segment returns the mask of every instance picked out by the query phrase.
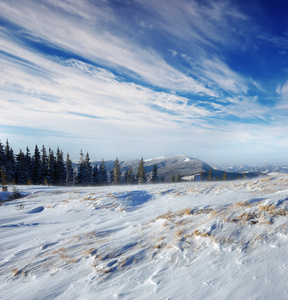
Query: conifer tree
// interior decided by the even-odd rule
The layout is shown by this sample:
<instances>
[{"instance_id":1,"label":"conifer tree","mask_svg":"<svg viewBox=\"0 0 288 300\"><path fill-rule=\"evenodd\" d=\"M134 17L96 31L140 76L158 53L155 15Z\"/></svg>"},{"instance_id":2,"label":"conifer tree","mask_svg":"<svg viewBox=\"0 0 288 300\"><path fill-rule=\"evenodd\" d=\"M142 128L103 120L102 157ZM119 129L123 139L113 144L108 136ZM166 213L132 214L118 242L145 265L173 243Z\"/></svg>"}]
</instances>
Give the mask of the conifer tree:
<instances>
[{"instance_id":1,"label":"conifer tree","mask_svg":"<svg viewBox=\"0 0 288 300\"><path fill-rule=\"evenodd\" d=\"M127 184L131 184L134 183L134 176L133 171L131 166L130 168L126 173L126 182Z\"/></svg>"},{"instance_id":2,"label":"conifer tree","mask_svg":"<svg viewBox=\"0 0 288 300\"><path fill-rule=\"evenodd\" d=\"M15 174L16 179L16 183L19 184L25 184L27 183L26 172L25 155L22 151L21 148L18 155L16 155L16 176Z\"/></svg>"},{"instance_id":3,"label":"conifer tree","mask_svg":"<svg viewBox=\"0 0 288 300\"><path fill-rule=\"evenodd\" d=\"M145 183L146 182L146 178L144 166L144 161L142 157L139 163L138 170L137 174L138 172L138 183L141 184Z\"/></svg>"},{"instance_id":4,"label":"conifer tree","mask_svg":"<svg viewBox=\"0 0 288 300\"><path fill-rule=\"evenodd\" d=\"M210 166L208 176L208 181L211 181L212 179L212 169Z\"/></svg>"},{"instance_id":5,"label":"conifer tree","mask_svg":"<svg viewBox=\"0 0 288 300\"><path fill-rule=\"evenodd\" d=\"M92 174L93 182L96 186L99 182L99 178L100 174L98 167L98 165L95 165L92 169Z\"/></svg>"},{"instance_id":6,"label":"conifer tree","mask_svg":"<svg viewBox=\"0 0 288 300\"><path fill-rule=\"evenodd\" d=\"M32 171L32 161L30 153L30 149L27 147L26 146L25 162L25 174L26 182L27 184L29 180L31 183Z\"/></svg>"},{"instance_id":7,"label":"conifer tree","mask_svg":"<svg viewBox=\"0 0 288 300\"><path fill-rule=\"evenodd\" d=\"M42 168L41 165L41 159L40 152L37 145L35 145L34 155L33 155L31 163L32 169L32 177L31 179L34 184L40 184L41 182L41 172Z\"/></svg>"},{"instance_id":8,"label":"conifer tree","mask_svg":"<svg viewBox=\"0 0 288 300\"><path fill-rule=\"evenodd\" d=\"M113 177L113 184L118 185L120 182L120 168L118 159L117 156L114 164Z\"/></svg>"},{"instance_id":9,"label":"conifer tree","mask_svg":"<svg viewBox=\"0 0 288 300\"><path fill-rule=\"evenodd\" d=\"M80 152L80 157L78 166L77 177L77 184L78 184L82 185L81 184L85 183L85 172L84 159L84 155L82 151L82 148Z\"/></svg>"},{"instance_id":10,"label":"conifer tree","mask_svg":"<svg viewBox=\"0 0 288 300\"><path fill-rule=\"evenodd\" d=\"M125 170L124 169L121 173L120 178L120 182L124 184L127 184L127 171Z\"/></svg>"},{"instance_id":11,"label":"conifer tree","mask_svg":"<svg viewBox=\"0 0 288 300\"><path fill-rule=\"evenodd\" d=\"M87 152L85 157L84 164L84 168L85 178L84 180L86 184L92 184L93 179L92 172L92 167L90 162L90 158L88 152Z\"/></svg>"},{"instance_id":12,"label":"conifer tree","mask_svg":"<svg viewBox=\"0 0 288 300\"><path fill-rule=\"evenodd\" d=\"M1 168L1 167L6 165L6 155L5 153L3 144L1 143L1 139L0 141L0 170Z\"/></svg>"},{"instance_id":13,"label":"conifer tree","mask_svg":"<svg viewBox=\"0 0 288 300\"><path fill-rule=\"evenodd\" d=\"M44 182L45 180L48 181L47 179L48 171L48 157L46 149L44 145L43 143L41 153L42 153L41 156L41 181Z\"/></svg>"},{"instance_id":14,"label":"conifer tree","mask_svg":"<svg viewBox=\"0 0 288 300\"><path fill-rule=\"evenodd\" d=\"M8 182L12 182L15 178L15 159L13 151L9 144L8 139L6 142L5 151L6 161L5 165L6 179Z\"/></svg>"},{"instance_id":15,"label":"conifer tree","mask_svg":"<svg viewBox=\"0 0 288 300\"><path fill-rule=\"evenodd\" d=\"M66 164L66 185L68 185L68 186L73 184L74 182L74 174L72 162L70 158L69 153L67 153Z\"/></svg>"},{"instance_id":16,"label":"conifer tree","mask_svg":"<svg viewBox=\"0 0 288 300\"><path fill-rule=\"evenodd\" d=\"M151 179L152 183L157 183L159 181L158 176L158 169L156 164L153 165L152 175Z\"/></svg>"},{"instance_id":17,"label":"conifer tree","mask_svg":"<svg viewBox=\"0 0 288 300\"><path fill-rule=\"evenodd\" d=\"M56 170L56 161L53 150L49 147L48 162L47 179L48 184L56 184L57 177Z\"/></svg>"},{"instance_id":18,"label":"conifer tree","mask_svg":"<svg viewBox=\"0 0 288 300\"><path fill-rule=\"evenodd\" d=\"M225 182L227 179L227 173L225 171L223 174L223 178L222 178Z\"/></svg>"},{"instance_id":19,"label":"conifer tree","mask_svg":"<svg viewBox=\"0 0 288 300\"><path fill-rule=\"evenodd\" d=\"M176 182L181 182L181 176L179 172L177 175Z\"/></svg>"},{"instance_id":20,"label":"conifer tree","mask_svg":"<svg viewBox=\"0 0 288 300\"><path fill-rule=\"evenodd\" d=\"M66 181L66 174L65 165L64 161L63 154L62 150L59 149L59 147L57 147L56 156L56 183L59 185L64 185Z\"/></svg>"},{"instance_id":21,"label":"conifer tree","mask_svg":"<svg viewBox=\"0 0 288 300\"><path fill-rule=\"evenodd\" d=\"M107 172L104 160L103 158L102 160L99 171L99 183L103 185L107 184L108 183L108 179Z\"/></svg>"}]
</instances>

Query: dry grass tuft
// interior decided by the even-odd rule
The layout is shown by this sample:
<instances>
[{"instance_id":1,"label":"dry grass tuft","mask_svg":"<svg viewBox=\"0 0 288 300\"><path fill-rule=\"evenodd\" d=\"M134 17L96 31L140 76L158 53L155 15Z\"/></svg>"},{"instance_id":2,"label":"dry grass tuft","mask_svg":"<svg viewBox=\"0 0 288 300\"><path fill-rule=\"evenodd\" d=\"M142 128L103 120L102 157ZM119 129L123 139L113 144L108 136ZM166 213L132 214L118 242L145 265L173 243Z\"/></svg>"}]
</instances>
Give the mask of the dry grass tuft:
<instances>
[{"instance_id":1,"label":"dry grass tuft","mask_svg":"<svg viewBox=\"0 0 288 300\"><path fill-rule=\"evenodd\" d=\"M202 237L206 237L210 236L210 233L208 232L203 231L195 230L193 234L196 236Z\"/></svg>"},{"instance_id":2,"label":"dry grass tuft","mask_svg":"<svg viewBox=\"0 0 288 300\"><path fill-rule=\"evenodd\" d=\"M275 206L271 205L263 205L261 206L260 207L261 212L262 211L268 212L272 212L277 208Z\"/></svg>"},{"instance_id":3,"label":"dry grass tuft","mask_svg":"<svg viewBox=\"0 0 288 300\"><path fill-rule=\"evenodd\" d=\"M240 201L241 202L237 202L233 204L233 207L242 207L246 206L251 207L251 205L249 205L245 200L244 202Z\"/></svg>"}]
</instances>

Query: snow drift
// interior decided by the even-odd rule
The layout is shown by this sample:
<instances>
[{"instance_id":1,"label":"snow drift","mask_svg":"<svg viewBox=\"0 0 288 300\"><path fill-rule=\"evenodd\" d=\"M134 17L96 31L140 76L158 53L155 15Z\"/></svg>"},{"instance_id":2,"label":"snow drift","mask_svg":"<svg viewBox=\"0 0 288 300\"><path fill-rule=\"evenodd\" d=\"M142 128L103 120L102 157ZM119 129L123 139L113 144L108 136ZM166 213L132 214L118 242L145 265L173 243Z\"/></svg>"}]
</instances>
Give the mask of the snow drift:
<instances>
[{"instance_id":1,"label":"snow drift","mask_svg":"<svg viewBox=\"0 0 288 300\"><path fill-rule=\"evenodd\" d=\"M206 182L154 185L79 188L31 187L23 187L26 197L12 201L3 202L1 208L1 268L0 299L8 299L130 299L286 299L288 292L287 282L288 228L287 216L288 202L288 175L273 174L264 178L227 182Z\"/></svg>"}]
</instances>

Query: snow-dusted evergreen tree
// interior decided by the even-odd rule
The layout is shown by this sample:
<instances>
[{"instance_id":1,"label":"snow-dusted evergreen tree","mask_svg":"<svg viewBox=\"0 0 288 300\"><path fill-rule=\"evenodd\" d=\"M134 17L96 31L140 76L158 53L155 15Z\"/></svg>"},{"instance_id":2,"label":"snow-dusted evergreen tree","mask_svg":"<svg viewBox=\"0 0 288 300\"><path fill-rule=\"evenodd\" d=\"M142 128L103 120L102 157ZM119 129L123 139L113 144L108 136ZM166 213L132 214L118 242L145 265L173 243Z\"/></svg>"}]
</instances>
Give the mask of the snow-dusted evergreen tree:
<instances>
[{"instance_id":1,"label":"snow-dusted evergreen tree","mask_svg":"<svg viewBox=\"0 0 288 300\"><path fill-rule=\"evenodd\" d=\"M132 167L130 167L130 168L126 173L126 182L127 184L131 184L135 182L135 175L133 173Z\"/></svg>"},{"instance_id":2,"label":"snow-dusted evergreen tree","mask_svg":"<svg viewBox=\"0 0 288 300\"><path fill-rule=\"evenodd\" d=\"M21 149L20 150L18 155L16 155L16 183L19 184L27 184L26 171L25 154L23 153Z\"/></svg>"},{"instance_id":3,"label":"snow-dusted evergreen tree","mask_svg":"<svg viewBox=\"0 0 288 300\"><path fill-rule=\"evenodd\" d=\"M117 157L116 156L115 164L114 162L113 178L113 184L118 185L120 182L120 170L119 161Z\"/></svg>"},{"instance_id":4,"label":"snow-dusted evergreen tree","mask_svg":"<svg viewBox=\"0 0 288 300\"><path fill-rule=\"evenodd\" d=\"M114 182L114 168L111 169L111 170L107 172L107 183L110 184Z\"/></svg>"},{"instance_id":5,"label":"snow-dusted evergreen tree","mask_svg":"<svg viewBox=\"0 0 288 300\"><path fill-rule=\"evenodd\" d=\"M152 183L156 183L159 182L158 173L158 169L156 164L154 164L153 167L151 179Z\"/></svg>"},{"instance_id":6,"label":"snow-dusted evergreen tree","mask_svg":"<svg viewBox=\"0 0 288 300\"><path fill-rule=\"evenodd\" d=\"M33 155L31 163L32 169L32 178L31 178L33 183L36 184L40 184L42 180L42 172L41 157L39 149L37 145L35 145L34 155Z\"/></svg>"},{"instance_id":7,"label":"snow-dusted evergreen tree","mask_svg":"<svg viewBox=\"0 0 288 300\"><path fill-rule=\"evenodd\" d=\"M127 173L124 169L121 173L120 177L120 181L122 184L126 184L127 183L126 179L127 181L127 174L126 176Z\"/></svg>"},{"instance_id":8,"label":"snow-dusted evergreen tree","mask_svg":"<svg viewBox=\"0 0 288 300\"><path fill-rule=\"evenodd\" d=\"M99 184L104 185L108 183L108 176L106 168L104 159L103 158L99 169Z\"/></svg>"},{"instance_id":9,"label":"snow-dusted evergreen tree","mask_svg":"<svg viewBox=\"0 0 288 300\"><path fill-rule=\"evenodd\" d=\"M92 172L93 184L97 185L99 182L99 178L100 174L99 170L98 165L96 165L92 168Z\"/></svg>"},{"instance_id":10,"label":"snow-dusted evergreen tree","mask_svg":"<svg viewBox=\"0 0 288 300\"><path fill-rule=\"evenodd\" d=\"M56 184L57 175L56 172L56 158L55 158L53 150L49 147L48 160L48 165L47 178L48 184Z\"/></svg>"},{"instance_id":11,"label":"snow-dusted evergreen tree","mask_svg":"<svg viewBox=\"0 0 288 300\"><path fill-rule=\"evenodd\" d=\"M4 147L0 139L0 170L1 168L1 167L6 165L6 155L4 149Z\"/></svg>"},{"instance_id":12,"label":"snow-dusted evergreen tree","mask_svg":"<svg viewBox=\"0 0 288 300\"><path fill-rule=\"evenodd\" d=\"M210 166L208 176L208 181L211 181L212 179L212 169Z\"/></svg>"},{"instance_id":13,"label":"snow-dusted evergreen tree","mask_svg":"<svg viewBox=\"0 0 288 300\"><path fill-rule=\"evenodd\" d=\"M181 176L179 172L177 175L176 182L181 182Z\"/></svg>"},{"instance_id":14,"label":"snow-dusted evergreen tree","mask_svg":"<svg viewBox=\"0 0 288 300\"><path fill-rule=\"evenodd\" d=\"M64 185L66 181L66 174L65 165L64 161L63 154L62 150L59 149L59 147L57 147L56 158L56 183L59 185Z\"/></svg>"},{"instance_id":15,"label":"snow-dusted evergreen tree","mask_svg":"<svg viewBox=\"0 0 288 300\"><path fill-rule=\"evenodd\" d=\"M146 176L144 166L144 161L142 157L139 163L137 174L138 174L138 183L141 184L145 183L146 181Z\"/></svg>"},{"instance_id":16,"label":"snow-dusted evergreen tree","mask_svg":"<svg viewBox=\"0 0 288 300\"><path fill-rule=\"evenodd\" d=\"M80 157L78 166L77 175L77 184L81 184L79 185L85 184L85 168L84 155L82 151L82 148L80 152Z\"/></svg>"},{"instance_id":17,"label":"snow-dusted evergreen tree","mask_svg":"<svg viewBox=\"0 0 288 300\"><path fill-rule=\"evenodd\" d=\"M85 179L84 180L85 184L89 184L89 185L93 183L92 167L90 162L90 158L88 152L87 152L85 157L84 164Z\"/></svg>"},{"instance_id":18,"label":"snow-dusted evergreen tree","mask_svg":"<svg viewBox=\"0 0 288 300\"><path fill-rule=\"evenodd\" d=\"M31 180L32 176L32 161L31 157L30 150L27 146L26 148L25 161L25 171L26 183L30 183L32 179Z\"/></svg>"},{"instance_id":19,"label":"snow-dusted evergreen tree","mask_svg":"<svg viewBox=\"0 0 288 300\"><path fill-rule=\"evenodd\" d=\"M47 181L48 169L48 157L46 149L44 145L44 143L41 150L42 155L41 153L41 181L42 183L46 181Z\"/></svg>"},{"instance_id":20,"label":"snow-dusted evergreen tree","mask_svg":"<svg viewBox=\"0 0 288 300\"><path fill-rule=\"evenodd\" d=\"M66 185L72 185L74 182L74 172L72 162L70 158L69 152L68 154L67 152L66 165Z\"/></svg>"},{"instance_id":21,"label":"snow-dusted evergreen tree","mask_svg":"<svg viewBox=\"0 0 288 300\"><path fill-rule=\"evenodd\" d=\"M9 144L8 140L7 139L5 149L6 161L5 168L6 174L6 178L7 182L8 182L12 183L15 178L15 160L14 153L12 149Z\"/></svg>"}]
</instances>

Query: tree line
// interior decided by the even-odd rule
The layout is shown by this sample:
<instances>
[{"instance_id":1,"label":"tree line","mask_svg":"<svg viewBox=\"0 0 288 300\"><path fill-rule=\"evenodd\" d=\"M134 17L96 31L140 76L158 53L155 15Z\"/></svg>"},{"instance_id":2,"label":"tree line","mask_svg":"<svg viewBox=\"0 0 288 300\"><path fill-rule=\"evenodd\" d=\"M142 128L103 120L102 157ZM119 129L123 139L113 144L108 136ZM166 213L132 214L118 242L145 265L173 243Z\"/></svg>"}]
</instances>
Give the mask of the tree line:
<instances>
[{"instance_id":1,"label":"tree line","mask_svg":"<svg viewBox=\"0 0 288 300\"><path fill-rule=\"evenodd\" d=\"M147 182L151 183L155 183L159 182L157 165L155 164L152 171L148 174L145 173L143 157L141 159L137 170L134 174L132 167L128 170L121 171L118 158L116 158L113 170L106 170L104 158L100 164L92 166L88 152L84 155L81 149L80 154L79 164L74 168L68 152L65 158L62 150L58 146L55 152L49 147L47 150L44 144L40 150L36 144L33 155L27 146L24 153L21 149L18 154L14 155L14 152L7 139L5 146L0 139L0 165L2 188L7 184L30 184L61 185L96 185L119 184L142 184Z\"/></svg>"}]
</instances>

